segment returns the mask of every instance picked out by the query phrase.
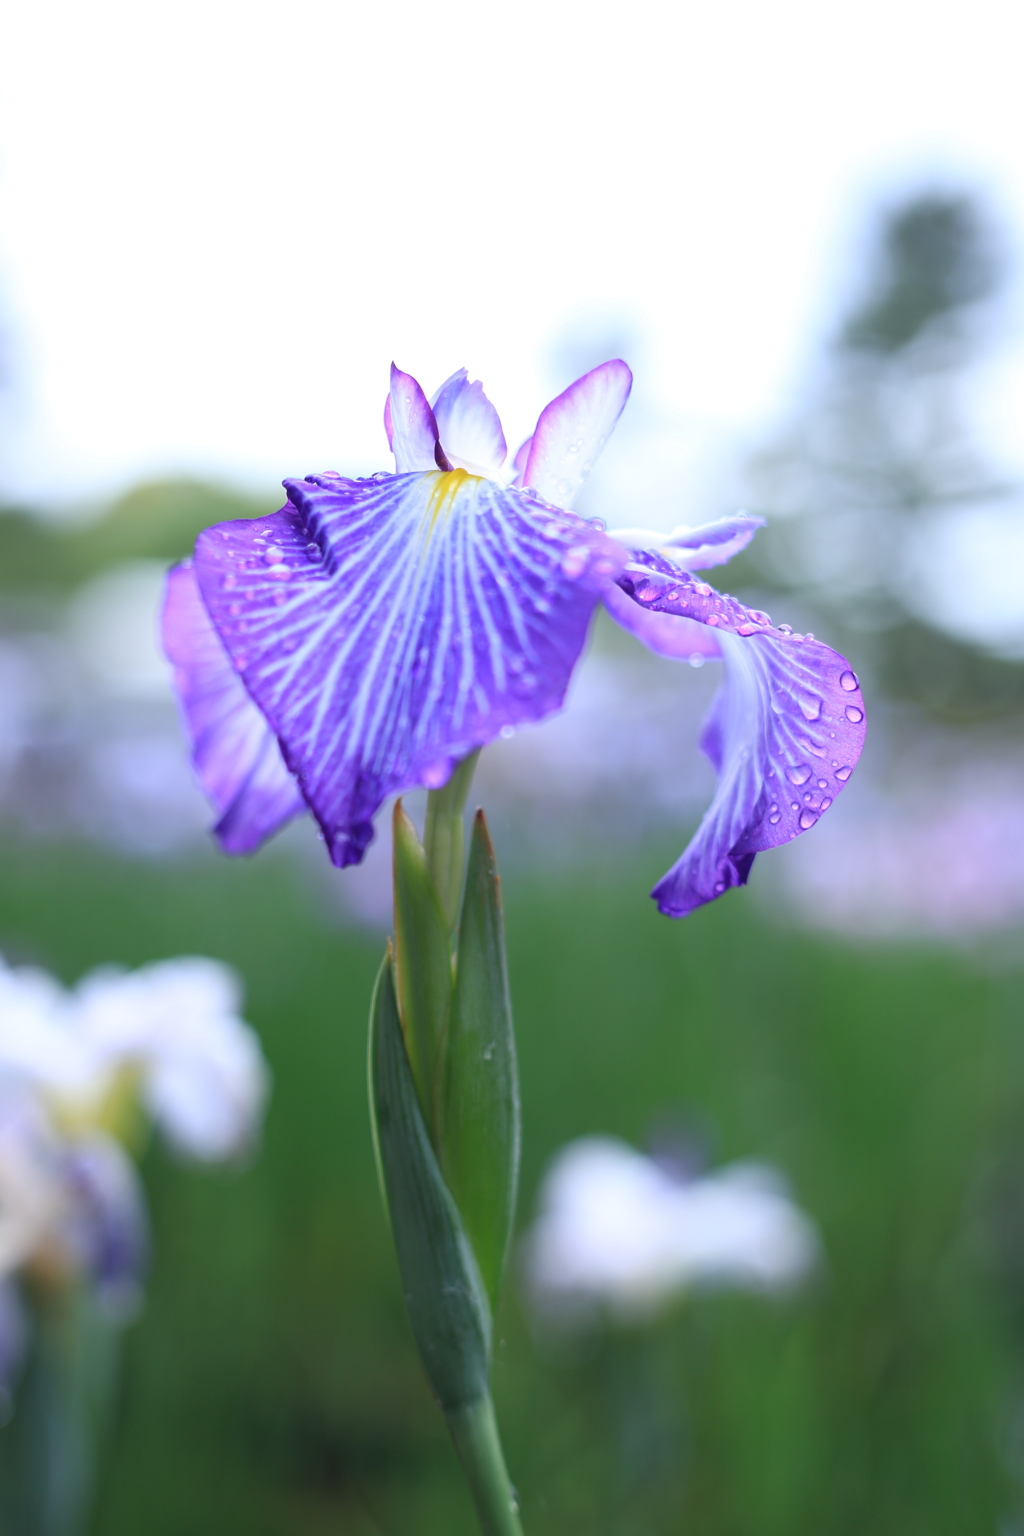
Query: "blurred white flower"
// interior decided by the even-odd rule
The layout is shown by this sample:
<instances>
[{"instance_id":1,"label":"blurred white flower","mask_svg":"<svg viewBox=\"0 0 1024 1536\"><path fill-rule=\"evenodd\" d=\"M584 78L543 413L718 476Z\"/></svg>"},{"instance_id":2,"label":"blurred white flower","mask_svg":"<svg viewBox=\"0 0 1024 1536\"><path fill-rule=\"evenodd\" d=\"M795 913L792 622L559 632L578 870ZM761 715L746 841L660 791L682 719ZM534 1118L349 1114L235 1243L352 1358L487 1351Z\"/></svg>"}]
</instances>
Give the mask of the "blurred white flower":
<instances>
[{"instance_id":1,"label":"blurred white flower","mask_svg":"<svg viewBox=\"0 0 1024 1536\"><path fill-rule=\"evenodd\" d=\"M83 979L75 997L83 1030L98 1058L115 1066L130 1062L140 1068L146 1106L168 1139L180 1152L206 1160L224 1159L244 1149L255 1134L270 1080L257 1037L239 1015L241 989L237 974L220 962L198 957L184 957L150 965L133 972L99 971Z\"/></svg>"},{"instance_id":2,"label":"blurred white flower","mask_svg":"<svg viewBox=\"0 0 1024 1536\"><path fill-rule=\"evenodd\" d=\"M10 969L0 958L0 1415L23 1348L24 1327L16 1286L22 1280L60 1291L83 1282L112 1323L124 1323L137 1308L149 1250L148 1223L141 1184L126 1147L146 1111L178 1151L207 1160L227 1158L246 1148L256 1133L269 1082L256 1035L239 1016L240 986L233 970L210 959L185 957L126 972L110 969L94 972L69 992L39 969Z\"/></svg>"},{"instance_id":3,"label":"blurred white flower","mask_svg":"<svg viewBox=\"0 0 1024 1536\"><path fill-rule=\"evenodd\" d=\"M20 1355L18 1309L7 1305L13 1283L29 1275L38 1284L61 1287L82 1280L87 1281L98 1304L113 1321L124 1322L138 1307L141 1280L148 1258L148 1225L144 1199L134 1165L116 1140L100 1132L61 1135L26 1082L16 1088L9 1083L0 1096L0 1390L7 1385Z\"/></svg>"},{"instance_id":4,"label":"blurred white flower","mask_svg":"<svg viewBox=\"0 0 1024 1536\"><path fill-rule=\"evenodd\" d=\"M105 969L86 977L73 992L66 992L47 974L32 969L11 970L0 959L0 1082L29 1083L45 1097L59 1123L78 1129L120 1130L137 1094L169 1141L181 1152L209 1161L228 1157L244 1149L257 1131L269 1077L256 1035L239 1016L240 989L236 974L218 961L185 956L127 972Z\"/></svg>"},{"instance_id":5,"label":"blurred white flower","mask_svg":"<svg viewBox=\"0 0 1024 1536\"><path fill-rule=\"evenodd\" d=\"M702 1178L683 1180L618 1139L598 1137L577 1140L558 1153L541 1187L539 1215L526 1241L528 1285L539 1312L555 1319L582 1320L604 1311L618 1321L645 1321L684 1289L699 1286L733 1286L766 1292L786 1289L806 1277L816 1261L819 1244L812 1222L792 1201L778 1173L757 1164L735 1164Z\"/></svg>"},{"instance_id":6,"label":"blurred white flower","mask_svg":"<svg viewBox=\"0 0 1024 1536\"><path fill-rule=\"evenodd\" d=\"M40 1248L59 1216L62 1204L60 1182L57 1173L57 1144L40 1106L28 1096L6 1093L0 1100L0 1282L15 1272Z\"/></svg>"}]
</instances>

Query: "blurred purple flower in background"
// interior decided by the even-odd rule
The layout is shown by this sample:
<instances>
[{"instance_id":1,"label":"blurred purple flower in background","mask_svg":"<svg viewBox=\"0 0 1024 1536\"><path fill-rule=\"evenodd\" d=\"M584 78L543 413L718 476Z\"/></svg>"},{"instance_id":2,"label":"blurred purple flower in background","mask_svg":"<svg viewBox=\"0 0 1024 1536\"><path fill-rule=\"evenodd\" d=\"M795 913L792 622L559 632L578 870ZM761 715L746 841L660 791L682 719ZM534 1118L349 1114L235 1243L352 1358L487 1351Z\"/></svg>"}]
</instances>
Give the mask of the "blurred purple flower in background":
<instances>
[{"instance_id":1,"label":"blurred purple flower in background","mask_svg":"<svg viewBox=\"0 0 1024 1536\"><path fill-rule=\"evenodd\" d=\"M762 521L744 514L666 536L638 528L609 533L570 508L628 399L632 378L624 362L612 360L585 374L546 407L503 478L507 449L499 418L480 387L460 369L428 401L416 380L394 367L384 418L397 472L350 480L333 472L285 482L289 503L273 516L218 524L199 536L194 561L171 572L164 612L164 638L201 782L218 813L217 834L227 852L248 853L298 811L312 810L336 865L359 863L373 835L373 817L389 794L445 784L456 763L491 740L559 709L598 603L654 652L677 659L722 658L726 675L701 741L719 773L718 790L692 842L652 893L666 915L681 916L747 879L756 853L786 842L813 826L843 788L860 756L865 714L856 676L838 653L713 590L693 572L722 563L747 545Z\"/></svg>"}]
</instances>

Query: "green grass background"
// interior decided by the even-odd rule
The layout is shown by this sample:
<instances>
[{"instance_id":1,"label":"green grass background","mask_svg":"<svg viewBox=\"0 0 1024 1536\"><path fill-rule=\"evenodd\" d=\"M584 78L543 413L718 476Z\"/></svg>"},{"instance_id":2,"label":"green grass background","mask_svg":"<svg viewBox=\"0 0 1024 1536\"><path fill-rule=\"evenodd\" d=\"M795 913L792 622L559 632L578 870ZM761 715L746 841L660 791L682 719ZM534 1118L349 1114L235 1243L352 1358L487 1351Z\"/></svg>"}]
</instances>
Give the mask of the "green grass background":
<instances>
[{"instance_id":1,"label":"green grass background","mask_svg":"<svg viewBox=\"0 0 1024 1536\"><path fill-rule=\"evenodd\" d=\"M1022 1392L1024 1237L1024 1087L1019 970L1005 947L998 966L947 948L865 947L792 931L740 892L678 924L659 918L644 892L665 861L657 851L616 866L506 872L505 897L525 1115L522 1217L528 1216L545 1159L572 1135L616 1133L640 1144L658 1115L685 1113L709 1128L716 1162L751 1155L779 1162L822 1230L826 1258L816 1284L783 1303L742 1295L694 1296L653 1331L562 1350L531 1336L514 1272L499 1320L494 1390L528 1536L693 1532L693 1536L967 1536L1015 1529ZM166 864L124 862L86 849L7 846L0 889L0 944L12 958L46 964L69 982L100 961L132 964L193 951L236 964L275 1078L264 1143L253 1165L230 1174L177 1165L154 1145L144 1157L156 1253L145 1310L128 1333L116 1429L104 1470L94 1536L400 1536L468 1536L476 1527L452 1454L414 1353L377 1191L365 1105L365 1022L381 939L340 925L301 863L272 848L248 863L209 858Z\"/></svg>"}]
</instances>

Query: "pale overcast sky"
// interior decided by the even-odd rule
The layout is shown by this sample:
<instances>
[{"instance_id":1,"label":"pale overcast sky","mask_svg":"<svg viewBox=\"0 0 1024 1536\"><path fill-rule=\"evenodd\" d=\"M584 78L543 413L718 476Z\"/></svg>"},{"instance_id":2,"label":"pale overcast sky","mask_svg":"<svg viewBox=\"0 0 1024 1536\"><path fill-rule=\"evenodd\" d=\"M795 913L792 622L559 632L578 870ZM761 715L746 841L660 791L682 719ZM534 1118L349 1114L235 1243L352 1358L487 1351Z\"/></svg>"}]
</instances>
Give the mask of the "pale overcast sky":
<instances>
[{"instance_id":1,"label":"pale overcast sky","mask_svg":"<svg viewBox=\"0 0 1024 1536\"><path fill-rule=\"evenodd\" d=\"M699 442L754 435L784 410L855 266L855 240L874 197L926 178L981 184L1018 245L1024 246L1024 115L1019 75L1024 20L1006 0L863 0L856 6L818 1L523 0L519 3L178 0L171 6L128 0L39 0L8 9L0 69L0 298L15 389L0 469L7 493L42 502L100 495L141 475L183 469L264 484L329 466L365 470L387 466L380 417L391 357L431 388L460 364L482 378L517 442L560 379L551 346L579 318L603 314L638 334L643 396ZM1012 319L992 406L993 430L1011 458L1024 425L1024 337Z\"/></svg>"}]
</instances>

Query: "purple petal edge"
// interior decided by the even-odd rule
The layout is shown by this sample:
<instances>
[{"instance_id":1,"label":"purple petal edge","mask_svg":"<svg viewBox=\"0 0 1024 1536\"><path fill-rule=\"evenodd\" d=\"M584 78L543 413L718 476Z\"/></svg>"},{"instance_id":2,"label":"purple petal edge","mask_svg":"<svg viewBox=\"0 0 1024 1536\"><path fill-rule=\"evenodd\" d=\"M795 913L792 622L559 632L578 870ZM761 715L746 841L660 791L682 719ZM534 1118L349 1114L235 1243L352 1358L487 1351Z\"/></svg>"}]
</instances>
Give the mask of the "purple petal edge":
<instances>
[{"instance_id":1,"label":"purple petal edge","mask_svg":"<svg viewBox=\"0 0 1024 1536\"><path fill-rule=\"evenodd\" d=\"M821 642L772 626L768 616L716 591L655 552L636 552L617 583L644 610L692 619L714 630L725 664L725 677L706 724L702 744L719 771L719 784L708 811L684 853L651 892L663 914L679 918L746 881L756 853L781 845L813 827L845 787L859 758L865 734L865 711L858 680L846 659Z\"/></svg>"},{"instance_id":2,"label":"purple petal edge","mask_svg":"<svg viewBox=\"0 0 1024 1536\"><path fill-rule=\"evenodd\" d=\"M295 781L286 768L273 732L232 666L201 597L191 562L184 562L168 572L161 623L164 651L174 667L174 684L196 774L219 819L213 830L225 853L249 854L286 822L306 808Z\"/></svg>"}]
</instances>

